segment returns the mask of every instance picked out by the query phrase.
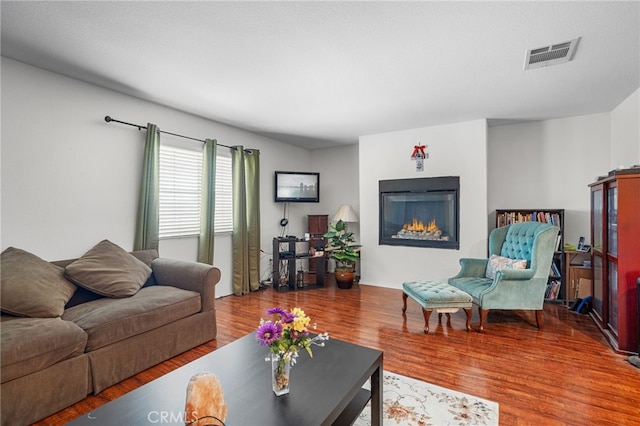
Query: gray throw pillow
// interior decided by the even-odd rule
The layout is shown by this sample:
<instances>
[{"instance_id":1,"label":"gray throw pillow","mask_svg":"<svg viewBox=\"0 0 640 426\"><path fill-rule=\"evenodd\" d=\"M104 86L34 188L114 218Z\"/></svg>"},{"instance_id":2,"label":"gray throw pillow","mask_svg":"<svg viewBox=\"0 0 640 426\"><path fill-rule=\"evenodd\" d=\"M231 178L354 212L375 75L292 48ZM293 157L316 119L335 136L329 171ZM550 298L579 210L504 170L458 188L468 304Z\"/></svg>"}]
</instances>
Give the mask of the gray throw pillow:
<instances>
[{"instance_id":1,"label":"gray throw pillow","mask_svg":"<svg viewBox=\"0 0 640 426\"><path fill-rule=\"evenodd\" d=\"M64 269L54 265L33 254L17 248L9 247L0 255L1 281L1 310L6 313L23 317L46 318L60 317L64 311L64 307L71 298L77 287L64 278Z\"/></svg>"},{"instance_id":2,"label":"gray throw pillow","mask_svg":"<svg viewBox=\"0 0 640 426\"><path fill-rule=\"evenodd\" d=\"M101 295L113 298L122 298L134 295L144 284L151 274L151 268L117 245L107 240L103 240L91 249L80 258L65 267L65 276L79 286Z\"/></svg>"}]
</instances>

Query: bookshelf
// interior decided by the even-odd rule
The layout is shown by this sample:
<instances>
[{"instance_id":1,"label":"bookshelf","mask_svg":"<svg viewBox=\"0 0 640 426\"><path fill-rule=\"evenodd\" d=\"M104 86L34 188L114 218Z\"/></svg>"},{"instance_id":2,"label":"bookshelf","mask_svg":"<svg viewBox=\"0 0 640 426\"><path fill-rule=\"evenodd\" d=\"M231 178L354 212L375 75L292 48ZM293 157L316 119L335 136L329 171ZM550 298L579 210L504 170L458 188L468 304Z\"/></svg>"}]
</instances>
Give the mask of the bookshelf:
<instances>
[{"instance_id":1,"label":"bookshelf","mask_svg":"<svg viewBox=\"0 0 640 426\"><path fill-rule=\"evenodd\" d=\"M559 227L560 230L556 244L556 249L552 261L547 288L545 295L545 300L552 302L566 302L568 299L567 284L565 273L564 232L564 209L500 209L496 211L496 227L506 226L515 223L530 221L534 221L548 223Z\"/></svg>"},{"instance_id":2,"label":"bookshelf","mask_svg":"<svg viewBox=\"0 0 640 426\"><path fill-rule=\"evenodd\" d=\"M274 257L273 266L273 288L277 291L281 292L317 288L324 286L325 274L324 240L313 240L299 239L294 236L288 236L286 237L277 237L273 239L273 253ZM305 274L302 268L301 261L306 260L315 264L314 272L315 278L315 282L309 283L305 282Z\"/></svg>"}]
</instances>

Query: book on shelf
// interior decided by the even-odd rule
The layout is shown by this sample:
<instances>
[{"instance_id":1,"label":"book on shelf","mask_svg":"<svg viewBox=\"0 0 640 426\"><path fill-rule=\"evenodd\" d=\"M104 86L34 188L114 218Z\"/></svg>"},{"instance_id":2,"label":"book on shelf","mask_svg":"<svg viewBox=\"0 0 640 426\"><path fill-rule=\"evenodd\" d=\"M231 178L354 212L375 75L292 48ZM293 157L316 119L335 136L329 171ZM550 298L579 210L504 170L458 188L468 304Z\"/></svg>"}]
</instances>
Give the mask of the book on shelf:
<instances>
[{"instance_id":1,"label":"book on shelf","mask_svg":"<svg viewBox=\"0 0 640 426\"><path fill-rule=\"evenodd\" d=\"M515 223L530 221L534 221L548 223L560 227L560 214L556 212L546 211L498 211L496 221L498 227L509 225Z\"/></svg>"},{"instance_id":2,"label":"book on shelf","mask_svg":"<svg viewBox=\"0 0 640 426\"><path fill-rule=\"evenodd\" d=\"M547 287L545 295L545 299L550 300L557 300L559 294L561 283L559 280L551 280L547 285Z\"/></svg>"}]
</instances>

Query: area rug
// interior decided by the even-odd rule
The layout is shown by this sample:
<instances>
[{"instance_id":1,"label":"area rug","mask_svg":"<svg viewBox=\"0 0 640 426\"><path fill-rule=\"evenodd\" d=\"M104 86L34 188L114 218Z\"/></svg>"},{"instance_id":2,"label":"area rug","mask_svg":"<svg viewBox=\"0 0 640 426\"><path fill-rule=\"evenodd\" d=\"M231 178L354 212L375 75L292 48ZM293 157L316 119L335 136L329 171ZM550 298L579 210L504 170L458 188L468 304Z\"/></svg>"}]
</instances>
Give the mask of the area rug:
<instances>
[{"instance_id":1,"label":"area rug","mask_svg":"<svg viewBox=\"0 0 640 426\"><path fill-rule=\"evenodd\" d=\"M441 387L397 374L389 372L384 372L383 393L383 422L385 426L394 425L440 426L449 425L483 425L491 426L498 425L499 411L498 403ZM354 424L356 426L371 426L370 407L368 404Z\"/></svg>"}]
</instances>

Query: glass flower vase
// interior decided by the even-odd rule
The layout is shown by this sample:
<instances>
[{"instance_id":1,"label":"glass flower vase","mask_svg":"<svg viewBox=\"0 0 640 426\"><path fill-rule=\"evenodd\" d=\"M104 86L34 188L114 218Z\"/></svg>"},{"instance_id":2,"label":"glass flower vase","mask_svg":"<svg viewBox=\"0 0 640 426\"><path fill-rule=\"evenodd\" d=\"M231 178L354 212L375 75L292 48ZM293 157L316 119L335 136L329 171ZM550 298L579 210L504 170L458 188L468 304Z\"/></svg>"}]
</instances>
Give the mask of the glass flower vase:
<instances>
[{"instance_id":1,"label":"glass flower vase","mask_svg":"<svg viewBox=\"0 0 640 426\"><path fill-rule=\"evenodd\" d=\"M290 376L291 366L290 357L283 355L271 353L272 388L276 396L288 394L290 390Z\"/></svg>"}]
</instances>

